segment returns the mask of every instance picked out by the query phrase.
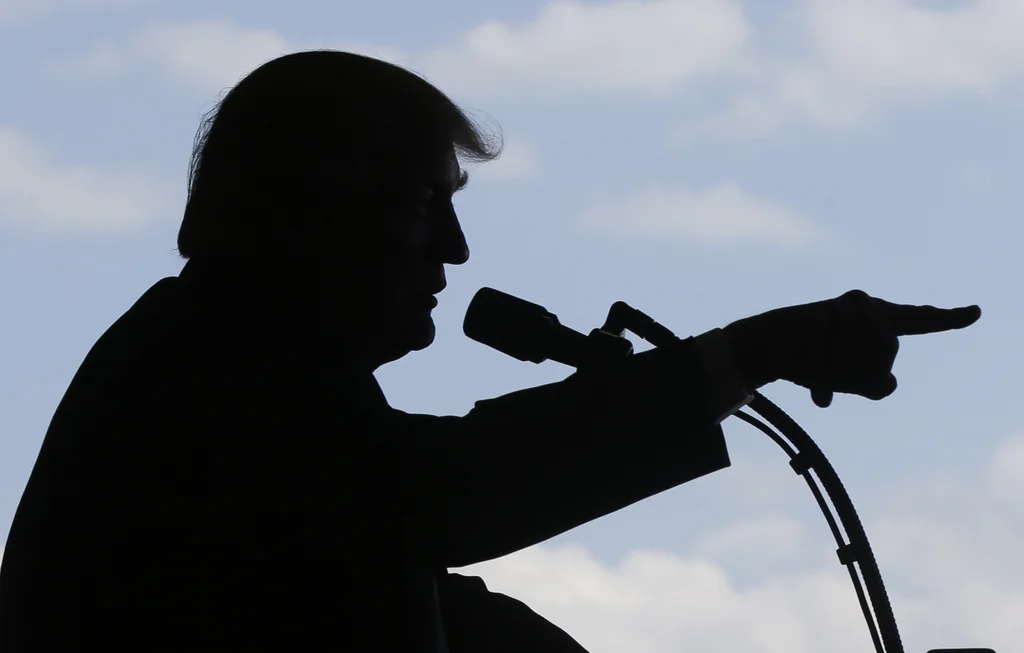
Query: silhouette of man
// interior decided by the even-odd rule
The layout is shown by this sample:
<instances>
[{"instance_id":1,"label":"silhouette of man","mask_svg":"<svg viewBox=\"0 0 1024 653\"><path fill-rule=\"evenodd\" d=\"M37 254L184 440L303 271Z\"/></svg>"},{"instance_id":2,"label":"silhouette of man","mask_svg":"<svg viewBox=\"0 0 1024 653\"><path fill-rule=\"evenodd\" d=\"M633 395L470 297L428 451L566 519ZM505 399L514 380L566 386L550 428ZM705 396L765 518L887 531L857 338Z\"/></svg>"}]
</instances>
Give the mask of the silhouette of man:
<instances>
[{"instance_id":1,"label":"silhouette of man","mask_svg":"<svg viewBox=\"0 0 1024 653\"><path fill-rule=\"evenodd\" d=\"M771 311L553 383L478 403L465 417L416 415L390 408L373 376L377 368L433 342L431 310L445 285L445 266L465 263L470 255L451 198L466 180L459 161L494 159L499 149L444 94L414 74L381 61L342 52L316 51L283 56L256 69L229 92L197 138L178 250L187 261L180 275L159 280L94 344L56 410L10 531L0 577L0 649L5 653L97 651L387 651L471 653L583 651L571 637L515 599L488 591L482 580L448 573L446 569L497 559L730 464L719 423L765 384L782 379L807 387L823 407L837 391L879 399L896 390L892 369L899 336L967 327L981 315L977 306L949 309L891 304L856 290L834 299Z\"/></svg>"}]
</instances>

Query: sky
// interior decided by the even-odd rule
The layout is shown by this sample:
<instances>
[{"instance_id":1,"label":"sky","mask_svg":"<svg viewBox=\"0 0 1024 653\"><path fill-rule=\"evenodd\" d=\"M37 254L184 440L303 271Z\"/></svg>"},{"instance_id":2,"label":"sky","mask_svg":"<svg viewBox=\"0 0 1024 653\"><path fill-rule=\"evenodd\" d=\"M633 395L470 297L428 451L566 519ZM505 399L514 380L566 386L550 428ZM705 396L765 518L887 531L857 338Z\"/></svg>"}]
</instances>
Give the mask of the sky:
<instances>
[{"instance_id":1,"label":"sky","mask_svg":"<svg viewBox=\"0 0 1024 653\"><path fill-rule=\"evenodd\" d=\"M1024 419L1019 406L1023 311L1019 296L1024 119L1024 2L1017 0L645 0L624 1L326 0L0 0L0 459L0 535L7 531L53 412L91 345L154 282L181 270L174 243L184 204L189 153L202 116L248 71L279 54L329 47L378 56L420 73L505 138L505 154L496 162L469 167L471 180L456 202L473 255L465 266L452 269L436 315L436 344L377 372L391 405L414 413L465 414L479 400L563 378L571 371L555 363L535 365L504 357L462 336L461 320L475 290L489 285L543 305L572 327L585 332L602 323L612 302L627 301L685 338L776 307L827 299L856 288L890 301L945 306L979 304L984 316L968 330L903 339L895 367L900 389L882 402L840 395L829 409L816 408L806 391L780 382L762 389L814 437L843 479L871 541L908 651L982 645L1007 653L1024 646ZM772 441L734 417L723 424L734 465L524 550L462 570L529 604L595 653L872 651L852 585L813 497Z\"/></svg>"}]
</instances>

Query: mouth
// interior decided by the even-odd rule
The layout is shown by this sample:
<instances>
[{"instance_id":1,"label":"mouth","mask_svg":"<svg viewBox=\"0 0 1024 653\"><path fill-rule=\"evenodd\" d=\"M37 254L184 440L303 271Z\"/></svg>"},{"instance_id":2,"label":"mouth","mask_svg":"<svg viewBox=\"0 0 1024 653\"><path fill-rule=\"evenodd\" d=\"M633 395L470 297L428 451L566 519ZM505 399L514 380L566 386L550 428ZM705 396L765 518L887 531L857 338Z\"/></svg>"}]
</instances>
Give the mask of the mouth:
<instances>
[{"instance_id":1,"label":"mouth","mask_svg":"<svg viewBox=\"0 0 1024 653\"><path fill-rule=\"evenodd\" d=\"M416 297L415 301L418 307L422 310L430 310L436 308L440 302L436 296L446 288L447 284L443 278L434 283L421 287L416 291Z\"/></svg>"},{"instance_id":2,"label":"mouth","mask_svg":"<svg viewBox=\"0 0 1024 653\"><path fill-rule=\"evenodd\" d=\"M430 294L420 296L416 302L417 309L425 310L429 310L437 307L439 302L436 296Z\"/></svg>"}]
</instances>

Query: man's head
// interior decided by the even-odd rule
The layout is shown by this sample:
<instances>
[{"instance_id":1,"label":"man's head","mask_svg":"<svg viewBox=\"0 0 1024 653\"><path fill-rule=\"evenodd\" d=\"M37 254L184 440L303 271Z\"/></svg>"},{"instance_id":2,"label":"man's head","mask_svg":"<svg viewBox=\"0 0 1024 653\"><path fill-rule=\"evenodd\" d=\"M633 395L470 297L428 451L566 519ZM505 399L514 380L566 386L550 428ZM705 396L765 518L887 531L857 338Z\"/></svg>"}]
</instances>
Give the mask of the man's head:
<instances>
[{"instance_id":1,"label":"man's head","mask_svg":"<svg viewBox=\"0 0 1024 653\"><path fill-rule=\"evenodd\" d=\"M428 346L433 341L432 296L445 287L444 264L458 265L468 260L468 247L450 200L467 180L459 161L489 161L499 156L500 144L487 137L447 96L415 74L377 59L336 51L310 51L280 57L256 69L234 87L211 114L197 136L190 172L188 201L178 237L178 250L182 257L272 266L316 259L324 294L322 310L336 311L348 337L359 340L371 368Z\"/></svg>"}]
</instances>

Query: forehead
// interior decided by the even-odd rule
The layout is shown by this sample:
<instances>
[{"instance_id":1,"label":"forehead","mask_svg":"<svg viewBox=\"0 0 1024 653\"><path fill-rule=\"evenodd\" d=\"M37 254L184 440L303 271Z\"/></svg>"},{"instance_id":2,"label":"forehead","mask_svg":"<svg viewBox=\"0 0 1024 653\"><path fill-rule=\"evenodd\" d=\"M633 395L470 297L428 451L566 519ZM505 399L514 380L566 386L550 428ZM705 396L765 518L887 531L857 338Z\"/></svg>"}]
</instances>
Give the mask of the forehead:
<instances>
[{"instance_id":1,"label":"forehead","mask_svg":"<svg viewBox=\"0 0 1024 653\"><path fill-rule=\"evenodd\" d=\"M462 171L454 151L449 148L448 150L429 152L409 157L403 167L403 176L407 181L417 184L439 184L455 186L458 182Z\"/></svg>"},{"instance_id":2,"label":"forehead","mask_svg":"<svg viewBox=\"0 0 1024 653\"><path fill-rule=\"evenodd\" d=\"M349 177L348 183L353 184L351 190L371 201L400 199L410 194L417 193L425 187L456 190L460 184L463 172L453 148L449 146L445 148L421 148L417 151L395 152L384 152L363 160L356 168L357 174ZM342 171L336 167L332 167L332 177Z\"/></svg>"}]
</instances>

